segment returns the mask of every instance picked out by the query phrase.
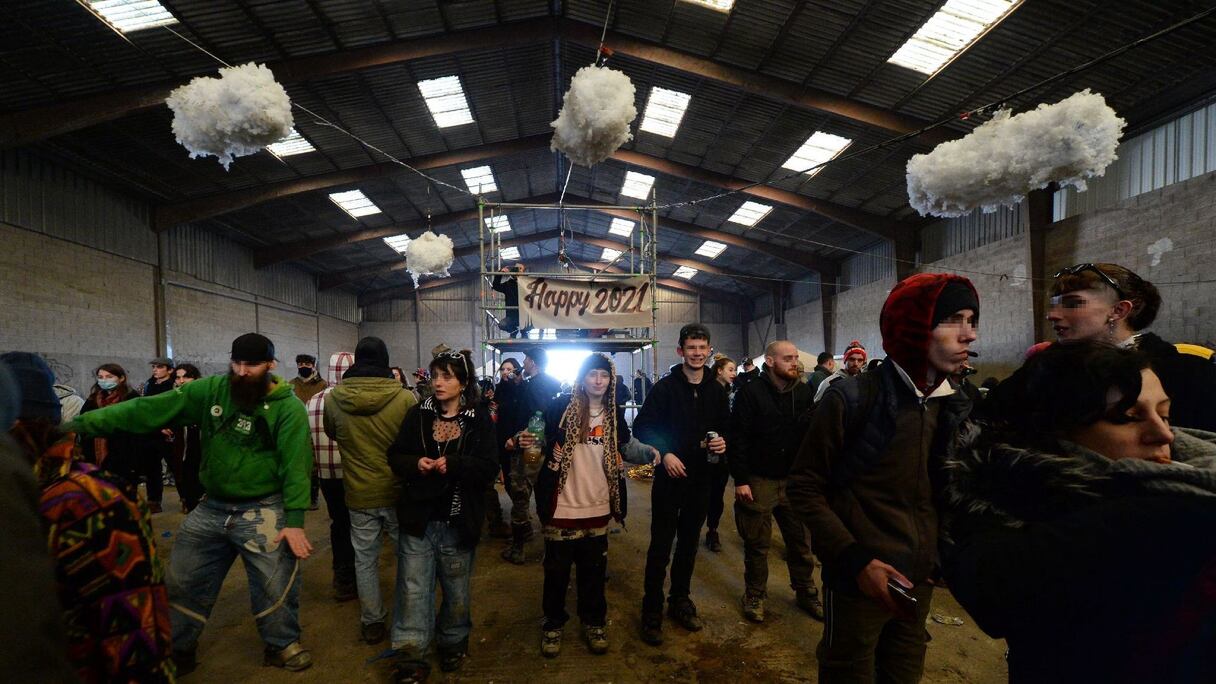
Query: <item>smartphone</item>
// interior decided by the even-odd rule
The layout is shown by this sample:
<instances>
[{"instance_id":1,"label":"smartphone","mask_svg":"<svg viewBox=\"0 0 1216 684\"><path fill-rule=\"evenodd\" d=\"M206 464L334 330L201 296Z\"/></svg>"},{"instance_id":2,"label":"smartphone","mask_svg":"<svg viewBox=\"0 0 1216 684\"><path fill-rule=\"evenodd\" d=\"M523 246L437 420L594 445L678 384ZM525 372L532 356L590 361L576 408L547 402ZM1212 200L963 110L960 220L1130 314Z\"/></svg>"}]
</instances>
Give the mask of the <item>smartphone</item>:
<instances>
[{"instance_id":1,"label":"smartphone","mask_svg":"<svg viewBox=\"0 0 1216 684\"><path fill-rule=\"evenodd\" d=\"M902 620L911 621L915 619L918 600L910 594L906 588L893 580L889 579L887 585L889 592L895 603L898 609L897 617Z\"/></svg>"}]
</instances>

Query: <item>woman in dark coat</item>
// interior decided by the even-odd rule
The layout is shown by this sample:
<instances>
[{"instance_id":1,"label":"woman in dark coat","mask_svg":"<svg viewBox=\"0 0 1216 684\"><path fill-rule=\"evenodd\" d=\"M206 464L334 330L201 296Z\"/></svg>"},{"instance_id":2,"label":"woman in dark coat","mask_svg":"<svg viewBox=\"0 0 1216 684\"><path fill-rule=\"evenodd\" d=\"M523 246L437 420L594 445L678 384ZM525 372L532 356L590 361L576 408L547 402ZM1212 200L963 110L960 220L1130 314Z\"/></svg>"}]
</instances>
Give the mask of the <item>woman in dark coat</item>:
<instances>
[{"instance_id":1,"label":"woman in dark coat","mask_svg":"<svg viewBox=\"0 0 1216 684\"><path fill-rule=\"evenodd\" d=\"M83 460L118 475L137 488L140 481L140 457L147 444L146 435L127 433L117 433L106 437L94 437L82 438L81 445ZM81 414L120 402L133 399L139 396L128 384L125 369L118 364L106 363L95 369L95 384L80 410Z\"/></svg>"}]
</instances>

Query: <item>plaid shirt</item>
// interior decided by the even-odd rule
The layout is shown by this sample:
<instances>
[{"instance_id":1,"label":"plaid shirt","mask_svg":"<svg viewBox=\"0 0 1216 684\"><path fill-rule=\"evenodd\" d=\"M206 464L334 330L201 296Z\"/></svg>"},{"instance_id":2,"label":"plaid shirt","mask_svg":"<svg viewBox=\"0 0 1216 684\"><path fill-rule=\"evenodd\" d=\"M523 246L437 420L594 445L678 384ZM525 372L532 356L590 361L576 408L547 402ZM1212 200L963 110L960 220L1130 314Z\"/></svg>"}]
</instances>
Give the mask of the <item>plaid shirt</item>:
<instances>
[{"instance_id":1,"label":"plaid shirt","mask_svg":"<svg viewBox=\"0 0 1216 684\"><path fill-rule=\"evenodd\" d=\"M306 403L314 454L314 471L321 479L342 479L341 458L338 444L324 433L323 419L325 398L340 381L341 376L353 363L353 355L343 352L332 355L329 370L329 386L309 399Z\"/></svg>"}]
</instances>

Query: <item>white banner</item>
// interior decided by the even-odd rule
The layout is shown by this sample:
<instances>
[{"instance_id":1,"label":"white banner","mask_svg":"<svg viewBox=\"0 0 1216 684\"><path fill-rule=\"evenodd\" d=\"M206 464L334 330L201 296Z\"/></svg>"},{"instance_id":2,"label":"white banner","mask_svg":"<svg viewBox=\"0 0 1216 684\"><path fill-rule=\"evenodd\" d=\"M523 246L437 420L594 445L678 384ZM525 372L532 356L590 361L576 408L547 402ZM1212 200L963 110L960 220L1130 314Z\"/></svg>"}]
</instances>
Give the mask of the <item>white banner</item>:
<instances>
[{"instance_id":1,"label":"white banner","mask_svg":"<svg viewBox=\"0 0 1216 684\"><path fill-rule=\"evenodd\" d=\"M652 321L651 310L652 302L651 283L647 275L625 279L616 278L592 281L520 276L518 280L521 325L539 328L571 329L576 328L587 329L649 327Z\"/></svg>"}]
</instances>

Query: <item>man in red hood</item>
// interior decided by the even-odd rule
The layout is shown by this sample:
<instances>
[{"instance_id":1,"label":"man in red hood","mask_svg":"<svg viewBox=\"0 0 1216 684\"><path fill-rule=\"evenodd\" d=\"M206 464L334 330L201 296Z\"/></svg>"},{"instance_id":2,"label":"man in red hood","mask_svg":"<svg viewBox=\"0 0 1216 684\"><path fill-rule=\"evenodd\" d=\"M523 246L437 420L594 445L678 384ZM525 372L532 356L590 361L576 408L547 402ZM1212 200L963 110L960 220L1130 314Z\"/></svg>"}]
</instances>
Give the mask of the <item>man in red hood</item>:
<instances>
[{"instance_id":1,"label":"man in red hood","mask_svg":"<svg viewBox=\"0 0 1216 684\"><path fill-rule=\"evenodd\" d=\"M790 474L787 490L791 508L808 523L823 567L827 620L817 652L820 682L861 681L918 682L922 674L926 647L924 621L929 612L932 590L928 580L936 574L938 519L934 486L939 465L971 404L949 379L968 359L970 346L975 340L979 306L977 291L965 277L943 274L917 274L898 283L885 302L879 322L887 358L876 371L842 379L830 385L817 405L809 429Z\"/></svg>"}]
</instances>

